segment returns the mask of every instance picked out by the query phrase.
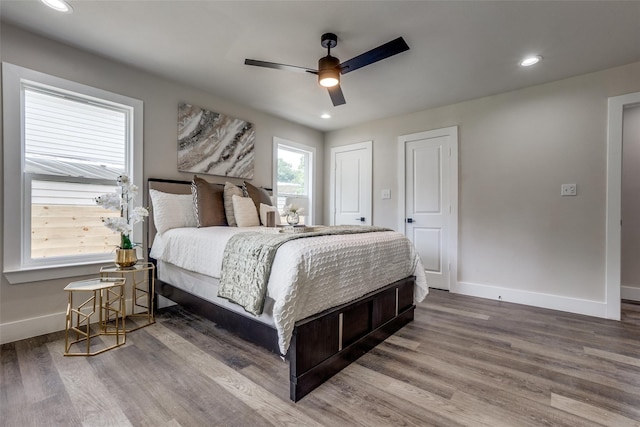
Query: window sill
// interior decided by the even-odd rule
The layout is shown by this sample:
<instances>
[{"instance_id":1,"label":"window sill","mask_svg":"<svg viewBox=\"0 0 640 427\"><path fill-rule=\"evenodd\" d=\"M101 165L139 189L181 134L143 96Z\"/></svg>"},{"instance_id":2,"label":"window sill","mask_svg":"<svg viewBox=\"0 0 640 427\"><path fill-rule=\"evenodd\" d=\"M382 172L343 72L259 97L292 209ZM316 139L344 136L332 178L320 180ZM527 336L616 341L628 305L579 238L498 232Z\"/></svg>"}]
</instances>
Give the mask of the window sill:
<instances>
[{"instance_id":1,"label":"window sill","mask_svg":"<svg viewBox=\"0 0 640 427\"><path fill-rule=\"evenodd\" d=\"M8 270L2 271L10 284L18 284L42 281L54 279L69 278L81 276L95 275L99 274L100 267L113 265L113 262L105 260L79 265L48 266L27 268L16 270Z\"/></svg>"}]
</instances>

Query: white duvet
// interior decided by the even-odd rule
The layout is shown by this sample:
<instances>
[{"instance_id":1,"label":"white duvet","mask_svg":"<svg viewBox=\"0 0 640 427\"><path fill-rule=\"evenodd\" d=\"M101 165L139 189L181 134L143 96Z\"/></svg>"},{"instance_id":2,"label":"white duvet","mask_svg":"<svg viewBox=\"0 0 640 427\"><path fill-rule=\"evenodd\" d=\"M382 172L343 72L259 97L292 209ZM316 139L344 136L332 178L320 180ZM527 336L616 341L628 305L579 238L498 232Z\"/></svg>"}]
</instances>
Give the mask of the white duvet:
<instances>
[{"instance_id":1,"label":"white duvet","mask_svg":"<svg viewBox=\"0 0 640 427\"><path fill-rule=\"evenodd\" d=\"M295 322L327 309L356 299L374 290L411 275L417 276L414 294L415 303L421 302L428 292L424 268L411 242L402 234L391 231L358 234L321 236L292 240L282 245L275 256L268 285L267 296L274 300L273 317L278 334L280 351L284 356L288 349ZM237 227L174 228L156 236L149 256L188 270L220 279L224 249L231 236L238 232L262 230L269 233L273 230L260 227L241 228Z\"/></svg>"}]
</instances>

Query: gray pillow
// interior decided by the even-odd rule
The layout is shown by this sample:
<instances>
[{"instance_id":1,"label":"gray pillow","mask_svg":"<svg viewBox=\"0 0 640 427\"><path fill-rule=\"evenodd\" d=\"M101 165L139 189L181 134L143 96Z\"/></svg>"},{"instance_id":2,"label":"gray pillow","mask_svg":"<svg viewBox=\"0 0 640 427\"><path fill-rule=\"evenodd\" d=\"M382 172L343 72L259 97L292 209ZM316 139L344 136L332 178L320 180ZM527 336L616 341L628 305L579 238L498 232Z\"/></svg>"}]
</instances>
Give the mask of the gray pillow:
<instances>
[{"instance_id":1,"label":"gray pillow","mask_svg":"<svg viewBox=\"0 0 640 427\"><path fill-rule=\"evenodd\" d=\"M246 191L248 195L253 201L257 212L259 217L260 207L260 203L264 204L268 206L272 206L273 204L270 197L268 191L263 188L256 187L249 183L245 181L243 184Z\"/></svg>"},{"instance_id":2,"label":"gray pillow","mask_svg":"<svg viewBox=\"0 0 640 427\"><path fill-rule=\"evenodd\" d=\"M260 203L263 203L269 206L273 205L268 191L263 188L257 187L245 181L244 186L249 197L253 200L258 212L259 210Z\"/></svg>"}]
</instances>

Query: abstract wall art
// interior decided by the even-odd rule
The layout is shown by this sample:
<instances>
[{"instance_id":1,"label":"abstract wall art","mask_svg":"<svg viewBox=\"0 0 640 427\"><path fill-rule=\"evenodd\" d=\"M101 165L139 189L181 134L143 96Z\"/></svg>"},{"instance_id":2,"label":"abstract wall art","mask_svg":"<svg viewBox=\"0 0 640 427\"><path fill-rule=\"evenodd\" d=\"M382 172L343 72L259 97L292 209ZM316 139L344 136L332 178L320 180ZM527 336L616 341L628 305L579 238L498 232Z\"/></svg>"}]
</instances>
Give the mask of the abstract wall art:
<instances>
[{"instance_id":1,"label":"abstract wall art","mask_svg":"<svg viewBox=\"0 0 640 427\"><path fill-rule=\"evenodd\" d=\"M254 157L255 129L251 123L185 103L180 103L178 107L178 171L248 179L252 179L254 174Z\"/></svg>"}]
</instances>

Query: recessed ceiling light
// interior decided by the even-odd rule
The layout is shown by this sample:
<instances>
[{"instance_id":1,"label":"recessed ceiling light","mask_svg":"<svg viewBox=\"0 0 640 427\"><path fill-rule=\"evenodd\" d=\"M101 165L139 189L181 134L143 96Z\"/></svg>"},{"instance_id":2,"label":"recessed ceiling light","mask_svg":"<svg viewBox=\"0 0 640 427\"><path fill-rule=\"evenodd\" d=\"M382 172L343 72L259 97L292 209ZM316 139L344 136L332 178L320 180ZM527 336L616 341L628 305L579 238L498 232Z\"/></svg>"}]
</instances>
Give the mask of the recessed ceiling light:
<instances>
[{"instance_id":1,"label":"recessed ceiling light","mask_svg":"<svg viewBox=\"0 0 640 427\"><path fill-rule=\"evenodd\" d=\"M536 64L542 60L542 56L536 55L532 56L529 56L523 59L520 63L521 66L526 67L531 66Z\"/></svg>"},{"instance_id":2,"label":"recessed ceiling light","mask_svg":"<svg viewBox=\"0 0 640 427\"><path fill-rule=\"evenodd\" d=\"M69 3L67 1L63 0L41 0L44 4L53 9L60 12L66 13L70 13L74 10L73 9Z\"/></svg>"},{"instance_id":3,"label":"recessed ceiling light","mask_svg":"<svg viewBox=\"0 0 640 427\"><path fill-rule=\"evenodd\" d=\"M321 118L326 119L327 119L331 118L331 115L327 113L323 113L321 116Z\"/></svg>"}]
</instances>

